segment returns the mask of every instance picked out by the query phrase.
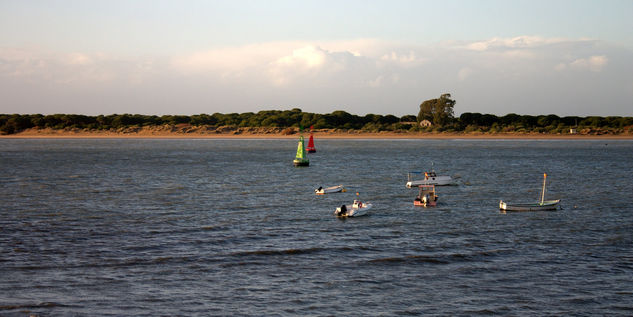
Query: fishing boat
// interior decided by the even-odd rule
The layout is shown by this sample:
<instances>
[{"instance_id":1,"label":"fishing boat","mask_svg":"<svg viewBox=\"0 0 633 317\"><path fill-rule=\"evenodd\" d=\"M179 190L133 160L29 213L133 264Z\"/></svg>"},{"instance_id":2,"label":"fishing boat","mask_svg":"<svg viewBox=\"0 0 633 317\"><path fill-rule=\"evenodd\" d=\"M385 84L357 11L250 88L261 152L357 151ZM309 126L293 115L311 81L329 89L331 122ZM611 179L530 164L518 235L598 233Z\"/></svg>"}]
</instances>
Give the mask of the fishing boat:
<instances>
[{"instance_id":1,"label":"fishing boat","mask_svg":"<svg viewBox=\"0 0 633 317\"><path fill-rule=\"evenodd\" d=\"M539 211L556 210L560 208L560 200L545 200L545 196L546 180L547 174L544 174L543 184L540 201L535 203L507 203L500 199L499 207L501 211Z\"/></svg>"},{"instance_id":2,"label":"fishing boat","mask_svg":"<svg viewBox=\"0 0 633 317\"><path fill-rule=\"evenodd\" d=\"M439 196L436 195L435 189L435 185L419 185L419 193L414 200L414 206L423 206L425 207L430 206L436 206L437 202Z\"/></svg>"},{"instance_id":3,"label":"fishing boat","mask_svg":"<svg viewBox=\"0 0 633 317\"><path fill-rule=\"evenodd\" d=\"M435 171L433 170L429 172L415 172L417 171L408 172L408 180L406 184L406 188L412 188L417 187L421 185L434 185L438 186L451 185L453 184L453 180L451 176L441 176L437 175ZM414 180L414 175L418 174L425 174L423 179Z\"/></svg>"},{"instance_id":4,"label":"fishing boat","mask_svg":"<svg viewBox=\"0 0 633 317\"><path fill-rule=\"evenodd\" d=\"M294 166L309 166L309 161L306 157L306 153L304 145L304 140L303 136L300 136L300 137L297 150L296 157L293 161Z\"/></svg>"},{"instance_id":5,"label":"fishing boat","mask_svg":"<svg viewBox=\"0 0 633 317\"><path fill-rule=\"evenodd\" d=\"M343 185L336 185L338 186L333 186L325 188L321 187L320 187L316 189L315 190L316 195L322 195L331 193L344 192L346 191Z\"/></svg>"},{"instance_id":6,"label":"fishing boat","mask_svg":"<svg viewBox=\"0 0 633 317\"><path fill-rule=\"evenodd\" d=\"M364 203L357 199L353 203L352 205L342 205L341 207L337 207L334 213L337 217L357 217L362 216L366 214L368 210L372 208L372 203Z\"/></svg>"},{"instance_id":7,"label":"fishing boat","mask_svg":"<svg viewBox=\"0 0 633 317\"><path fill-rule=\"evenodd\" d=\"M310 130L310 134L307 148L306 149L308 153L315 153L316 151L316 149L314 145L313 128L311 125Z\"/></svg>"},{"instance_id":8,"label":"fishing boat","mask_svg":"<svg viewBox=\"0 0 633 317\"><path fill-rule=\"evenodd\" d=\"M501 201L499 205L500 210L505 211L542 211L555 210L559 209L560 200L549 200L535 203L528 203L512 204Z\"/></svg>"}]
</instances>

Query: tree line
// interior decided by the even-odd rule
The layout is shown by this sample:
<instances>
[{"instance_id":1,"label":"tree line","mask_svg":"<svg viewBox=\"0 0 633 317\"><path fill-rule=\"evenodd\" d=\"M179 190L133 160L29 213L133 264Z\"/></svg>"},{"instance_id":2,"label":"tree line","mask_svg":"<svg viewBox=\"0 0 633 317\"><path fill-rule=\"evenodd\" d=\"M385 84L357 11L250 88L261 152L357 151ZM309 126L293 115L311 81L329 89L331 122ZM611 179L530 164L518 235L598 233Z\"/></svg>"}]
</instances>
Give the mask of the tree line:
<instances>
[{"instance_id":1,"label":"tree line","mask_svg":"<svg viewBox=\"0 0 633 317\"><path fill-rule=\"evenodd\" d=\"M598 130L608 133L621 133L633 130L633 117L600 117L596 116L584 117L572 116L560 117L554 114L534 116L528 115L508 114L504 116L466 112L455 118L452 113L452 105L456 103L444 94L444 98L436 99L451 106L446 108L425 105L429 109L435 109L428 113L421 110L418 116L410 115L401 116L369 114L361 116L338 110L328 114L309 113L297 108L290 110L268 110L255 113L251 112L222 114L222 113L190 115L164 115L118 114L93 116L70 114L0 114L0 134L13 134L31 128L107 130L135 127L188 124L194 126L211 126L253 127L306 128L312 126L316 129L335 129L358 130L374 132L382 131L439 132L519 132L568 133L570 128ZM433 124L428 127L420 127L419 122L423 120L428 120Z\"/></svg>"},{"instance_id":2,"label":"tree line","mask_svg":"<svg viewBox=\"0 0 633 317\"><path fill-rule=\"evenodd\" d=\"M572 116L560 117L554 114L534 116L528 115L520 115L512 113L500 117L492 114L485 114L468 112L461 114L458 118L454 117L454 108L456 101L451 98L451 94L443 94L438 98L426 100L419 106L420 110L417 117L417 123L426 120L438 130L461 132L488 132L492 133L507 132L517 132L521 133L532 132L556 134L561 133L568 133L574 128L577 132L594 133L612 133L619 134L625 132L631 132L633 128L633 117L611 116L607 117L593 116L586 117Z\"/></svg>"}]
</instances>

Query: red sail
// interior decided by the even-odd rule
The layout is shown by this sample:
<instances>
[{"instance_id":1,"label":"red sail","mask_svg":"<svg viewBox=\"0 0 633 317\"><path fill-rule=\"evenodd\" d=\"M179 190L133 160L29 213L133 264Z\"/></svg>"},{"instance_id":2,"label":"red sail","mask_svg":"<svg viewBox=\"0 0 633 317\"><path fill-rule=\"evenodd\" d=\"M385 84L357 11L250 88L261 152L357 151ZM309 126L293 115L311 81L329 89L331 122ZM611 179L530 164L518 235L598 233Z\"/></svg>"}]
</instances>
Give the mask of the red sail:
<instances>
[{"instance_id":1,"label":"red sail","mask_svg":"<svg viewBox=\"0 0 633 317\"><path fill-rule=\"evenodd\" d=\"M314 144L313 134L311 132L310 135L308 145L306 149L308 153L315 153L316 151Z\"/></svg>"}]
</instances>

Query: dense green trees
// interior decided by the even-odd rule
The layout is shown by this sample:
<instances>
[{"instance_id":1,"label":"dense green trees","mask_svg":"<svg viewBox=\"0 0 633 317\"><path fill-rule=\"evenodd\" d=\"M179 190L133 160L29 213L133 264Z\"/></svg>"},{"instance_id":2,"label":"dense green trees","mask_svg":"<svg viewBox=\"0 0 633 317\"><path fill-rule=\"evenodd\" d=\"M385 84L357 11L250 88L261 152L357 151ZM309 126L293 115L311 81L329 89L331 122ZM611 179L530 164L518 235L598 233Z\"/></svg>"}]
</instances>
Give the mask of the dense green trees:
<instances>
[{"instance_id":1,"label":"dense green trees","mask_svg":"<svg viewBox=\"0 0 633 317\"><path fill-rule=\"evenodd\" d=\"M453 107L455 103L447 93L433 102L434 106L425 109L432 109L431 114L421 111L417 118L413 115L406 115L400 118L392 115L369 114L360 116L343 111L335 111L329 114L320 114L304 112L297 108L290 110L268 110L255 113L251 112L222 114L218 113L187 116L181 115L167 115L161 116L133 114L119 114L92 116L65 114L42 115L38 114L0 114L0 134L11 134L32 128L107 130L134 127L188 124L194 126L204 126L217 127L222 126L245 127L305 127L313 126L317 129L352 129L376 132L400 130L413 131L492 132L522 132L569 133L569 128L576 127L580 133L584 130L588 133L620 133L633 130L633 117L580 117L576 116L560 117L554 114L535 116L510 113L501 117L491 114L472 113L468 112L462 114L457 118L453 117ZM424 119L429 117L434 124L431 128L420 128L415 119ZM442 114L438 115L438 108Z\"/></svg>"},{"instance_id":2,"label":"dense green trees","mask_svg":"<svg viewBox=\"0 0 633 317\"><path fill-rule=\"evenodd\" d=\"M433 125L439 126L443 126L453 121L454 116L454 112L453 108L457 101L450 99L451 95L447 93L441 95L440 98L432 99L424 101L420 106L420 108L417 119L418 122L425 120L431 121Z\"/></svg>"}]
</instances>

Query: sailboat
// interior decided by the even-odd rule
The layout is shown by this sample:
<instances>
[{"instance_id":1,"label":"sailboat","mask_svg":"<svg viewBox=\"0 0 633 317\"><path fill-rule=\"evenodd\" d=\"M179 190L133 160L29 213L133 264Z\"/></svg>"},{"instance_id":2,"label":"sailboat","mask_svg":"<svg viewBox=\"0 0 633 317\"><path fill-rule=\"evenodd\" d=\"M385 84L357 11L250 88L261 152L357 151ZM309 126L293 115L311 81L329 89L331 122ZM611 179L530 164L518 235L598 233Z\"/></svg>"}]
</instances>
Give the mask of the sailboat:
<instances>
[{"instance_id":1,"label":"sailboat","mask_svg":"<svg viewBox=\"0 0 633 317\"><path fill-rule=\"evenodd\" d=\"M316 151L316 149L314 145L313 130L313 126L311 126L310 129L310 133L308 145L306 149L308 153L315 153Z\"/></svg>"},{"instance_id":2,"label":"sailboat","mask_svg":"<svg viewBox=\"0 0 633 317\"><path fill-rule=\"evenodd\" d=\"M547 175L545 172L544 177L543 184L540 202L533 203L529 203L513 204L507 203L501 200L499 206L500 210L505 211L536 211L555 210L559 209L560 200L544 200L545 196L546 179Z\"/></svg>"},{"instance_id":3,"label":"sailboat","mask_svg":"<svg viewBox=\"0 0 633 317\"><path fill-rule=\"evenodd\" d=\"M297 150L296 157L293 161L294 166L309 166L309 161L306 157L306 152L304 146L304 138L305 137L301 136L300 137Z\"/></svg>"}]
</instances>

